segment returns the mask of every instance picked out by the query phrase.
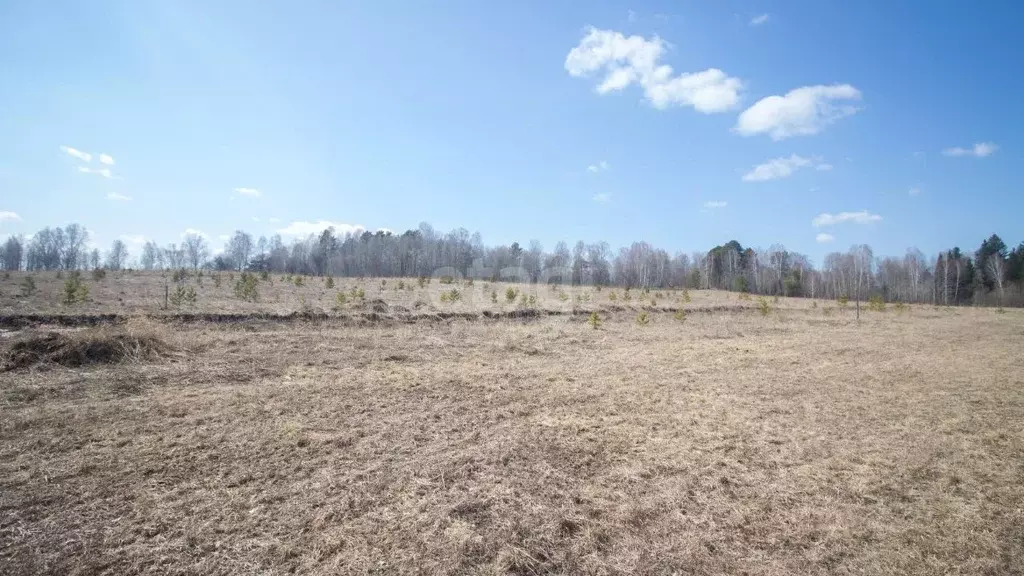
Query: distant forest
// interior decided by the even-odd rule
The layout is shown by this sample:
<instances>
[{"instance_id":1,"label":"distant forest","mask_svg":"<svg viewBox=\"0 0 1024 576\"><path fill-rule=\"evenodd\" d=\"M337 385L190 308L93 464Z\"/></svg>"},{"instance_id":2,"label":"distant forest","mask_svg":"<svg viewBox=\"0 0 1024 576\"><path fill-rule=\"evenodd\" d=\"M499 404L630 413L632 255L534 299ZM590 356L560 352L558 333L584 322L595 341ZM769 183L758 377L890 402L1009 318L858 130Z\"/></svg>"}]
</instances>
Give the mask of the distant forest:
<instances>
[{"instance_id":1,"label":"distant forest","mask_svg":"<svg viewBox=\"0 0 1024 576\"><path fill-rule=\"evenodd\" d=\"M829 253L817 269L807 257L775 244L766 249L745 247L734 240L704 252L672 253L639 241L614 253L606 242L567 244L561 241L549 252L538 243L485 246L479 233L472 234L462 228L441 234L425 223L400 235L385 231L338 234L333 228L286 244L279 235L257 238L238 230L227 243L224 253L212 254L205 236L188 234L181 243L162 247L148 241L133 258L124 242L117 239L106 253L89 249L88 231L79 224L43 229L30 237L10 236L1 247L0 264L5 271L34 271L103 268L114 270L130 267L148 270L190 269L244 270L341 277L411 277L449 275L492 280L618 286L636 288L663 288L720 289L760 294L831 299L842 296L864 299L876 294L887 301L918 302L946 305L1024 306L1024 242L1010 250L997 234L986 239L971 253L955 247L929 259L916 248L899 257L876 257L868 245L856 245L847 251Z\"/></svg>"}]
</instances>

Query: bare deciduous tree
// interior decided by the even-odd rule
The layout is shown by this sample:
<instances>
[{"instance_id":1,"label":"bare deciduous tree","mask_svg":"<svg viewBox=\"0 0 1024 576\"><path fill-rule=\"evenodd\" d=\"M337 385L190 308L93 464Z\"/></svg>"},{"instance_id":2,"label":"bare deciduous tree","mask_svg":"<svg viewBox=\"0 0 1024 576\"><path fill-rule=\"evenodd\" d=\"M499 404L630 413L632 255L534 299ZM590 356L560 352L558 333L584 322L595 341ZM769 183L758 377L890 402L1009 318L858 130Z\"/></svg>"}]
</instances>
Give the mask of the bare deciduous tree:
<instances>
[{"instance_id":1,"label":"bare deciduous tree","mask_svg":"<svg viewBox=\"0 0 1024 576\"><path fill-rule=\"evenodd\" d=\"M17 271L21 270L23 264L24 250L24 237L12 235L5 241L0 258L4 270L9 271Z\"/></svg>"},{"instance_id":2,"label":"bare deciduous tree","mask_svg":"<svg viewBox=\"0 0 1024 576\"><path fill-rule=\"evenodd\" d=\"M209 247L205 237L195 233L190 233L184 236L182 244L186 260L193 270L197 270L205 263L209 256Z\"/></svg>"},{"instance_id":3,"label":"bare deciduous tree","mask_svg":"<svg viewBox=\"0 0 1024 576\"><path fill-rule=\"evenodd\" d=\"M113 241L111 248L107 255L106 267L111 270L117 271L122 269L128 257L128 252L125 244L122 240L118 239Z\"/></svg>"},{"instance_id":4,"label":"bare deciduous tree","mask_svg":"<svg viewBox=\"0 0 1024 576\"><path fill-rule=\"evenodd\" d=\"M160 262L162 259L162 252L156 243L152 241L147 241L142 248L142 253L140 259L140 265L145 270L152 270L161 267Z\"/></svg>"},{"instance_id":5,"label":"bare deciduous tree","mask_svg":"<svg viewBox=\"0 0 1024 576\"><path fill-rule=\"evenodd\" d=\"M228 244L226 252L229 257L239 271L245 270L252 254L254 244L252 236L240 230L235 232Z\"/></svg>"}]
</instances>

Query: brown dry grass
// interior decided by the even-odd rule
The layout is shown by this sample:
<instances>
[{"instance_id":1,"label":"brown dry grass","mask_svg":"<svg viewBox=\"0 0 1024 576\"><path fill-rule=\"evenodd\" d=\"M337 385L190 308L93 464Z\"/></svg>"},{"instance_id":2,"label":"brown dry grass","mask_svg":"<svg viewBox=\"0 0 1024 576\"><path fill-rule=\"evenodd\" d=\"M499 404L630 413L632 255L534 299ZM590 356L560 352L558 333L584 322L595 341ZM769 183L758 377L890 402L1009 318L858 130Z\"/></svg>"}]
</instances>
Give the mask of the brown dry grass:
<instances>
[{"instance_id":1,"label":"brown dry grass","mask_svg":"<svg viewBox=\"0 0 1024 576\"><path fill-rule=\"evenodd\" d=\"M267 281L258 282L259 299L255 302L244 301L233 295L238 273L219 272L221 286L217 287L208 271L201 279L191 276L182 285L196 289L196 304L164 309L165 285L172 293L177 285L166 272L109 272L104 279L96 281L88 274L82 275L90 295L85 303L61 305L65 276L58 278L56 272L12 273L7 280L0 279L0 314L124 314L128 315L178 313L243 314L284 314L311 311L340 315L373 310L375 302L383 301L389 311L421 313L439 312L478 313L485 311L499 313L523 309L519 296L512 304L506 300L505 291L511 287L521 295L533 296L536 302L527 307L567 312L577 308L640 308L655 306L659 308L686 306L690 308L733 306L756 307L756 302L739 300L735 294L715 291L690 291L692 302L687 304L679 290L653 290L648 295L633 289L627 302L621 288L600 290L590 287L531 285L479 281L442 284L435 278L421 288L417 279L381 279L334 278L335 288L327 289L325 278L305 277L301 286L282 280L283 276L275 274ZM28 298L21 295L21 283L28 274L33 277L37 288ZM455 303L442 302L441 293L455 288L461 295ZM782 299L787 307L809 306L809 300ZM338 308L336 296L339 291L346 294L347 302ZM363 290L364 298L351 298L352 289ZM614 291L618 298L614 302L608 297ZM497 302L491 300L494 292Z\"/></svg>"},{"instance_id":2,"label":"brown dry grass","mask_svg":"<svg viewBox=\"0 0 1024 576\"><path fill-rule=\"evenodd\" d=\"M669 313L652 313L649 326L638 326L630 309L605 316L600 331L571 316L526 322L490 321L344 327L333 323L153 324L146 329L182 355L76 369L48 366L0 374L0 574L324 574L351 573L498 574L590 573L597 574L1013 574L1024 569L1024 398L1020 349L1024 318L1018 311L912 309L909 313L869 313L858 325L849 313L782 304L765 319L753 310L692 315L682 324Z\"/></svg>"}]
</instances>

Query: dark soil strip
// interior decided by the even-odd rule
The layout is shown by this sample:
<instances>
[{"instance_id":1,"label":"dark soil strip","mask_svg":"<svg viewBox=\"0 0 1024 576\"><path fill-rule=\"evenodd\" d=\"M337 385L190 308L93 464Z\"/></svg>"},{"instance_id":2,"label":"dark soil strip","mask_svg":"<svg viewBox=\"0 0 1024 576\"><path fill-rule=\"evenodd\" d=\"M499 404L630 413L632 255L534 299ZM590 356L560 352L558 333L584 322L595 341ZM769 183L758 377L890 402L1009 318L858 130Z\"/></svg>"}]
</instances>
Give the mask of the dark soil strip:
<instances>
[{"instance_id":1,"label":"dark soil strip","mask_svg":"<svg viewBox=\"0 0 1024 576\"><path fill-rule=\"evenodd\" d=\"M571 311L526 309L503 312L485 310L479 313L475 312L392 313L378 312L328 314L323 312L295 312L288 314L242 313L180 313L131 315L127 314L0 314L0 328L13 329L44 326L81 327L116 324L140 317L168 323L213 323L232 324L256 322L328 322L344 324L407 323L432 322L456 320L527 320L555 316L567 316L575 318L586 318L595 310L589 309L578 309ZM646 311L673 313L681 308L648 306L634 308L618 306L608 306L595 309L602 314ZM734 313L754 310L753 308L733 305L685 309L687 314Z\"/></svg>"}]
</instances>

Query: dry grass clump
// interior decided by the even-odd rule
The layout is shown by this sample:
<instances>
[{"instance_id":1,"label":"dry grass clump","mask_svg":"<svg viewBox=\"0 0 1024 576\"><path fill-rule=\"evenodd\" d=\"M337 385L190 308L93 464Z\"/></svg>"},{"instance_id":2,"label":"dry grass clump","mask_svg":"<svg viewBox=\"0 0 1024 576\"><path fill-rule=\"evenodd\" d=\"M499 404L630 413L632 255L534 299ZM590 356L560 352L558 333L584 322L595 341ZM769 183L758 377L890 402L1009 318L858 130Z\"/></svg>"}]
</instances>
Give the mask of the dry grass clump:
<instances>
[{"instance_id":1,"label":"dry grass clump","mask_svg":"<svg viewBox=\"0 0 1024 576\"><path fill-rule=\"evenodd\" d=\"M172 347L155 335L121 327L101 327L72 332L32 332L13 341L3 353L1 367L6 371L42 365L53 364L68 367L76 367L100 364L116 364L158 358L173 351Z\"/></svg>"}]
</instances>

